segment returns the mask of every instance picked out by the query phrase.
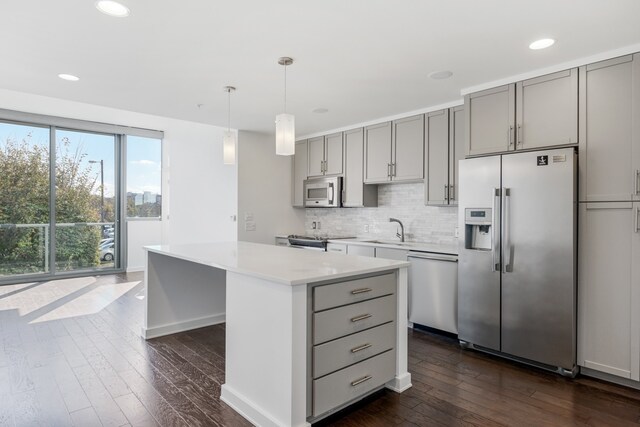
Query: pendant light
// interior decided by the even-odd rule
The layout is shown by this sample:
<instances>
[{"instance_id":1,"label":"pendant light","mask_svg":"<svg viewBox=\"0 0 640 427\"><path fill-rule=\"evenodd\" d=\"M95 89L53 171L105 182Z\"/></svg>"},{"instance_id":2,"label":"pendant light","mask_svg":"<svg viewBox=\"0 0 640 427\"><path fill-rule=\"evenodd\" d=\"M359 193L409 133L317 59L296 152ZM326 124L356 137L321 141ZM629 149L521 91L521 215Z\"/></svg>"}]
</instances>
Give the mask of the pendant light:
<instances>
[{"instance_id":1,"label":"pendant light","mask_svg":"<svg viewBox=\"0 0 640 427\"><path fill-rule=\"evenodd\" d=\"M295 119L293 115L286 113L286 66L293 64L293 59L289 57L280 57L278 63L284 67L284 112L276 116L276 154L288 156L295 154Z\"/></svg>"},{"instance_id":2,"label":"pendant light","mask_svg":"<svg viewBox=\"0 0 640 427\"><path fill-rule=\"evenodd\" d=\"M235 165L236 149L236 136L235 132L232 132L230 128L230 116L231 112L230 107L230 96L232 92L236 90L236 88L232 86L226 86L222 89L228 93L228 129L224 132L223 141L223 158L224 164L229 165Z\"/></svg>"}]
</instances>

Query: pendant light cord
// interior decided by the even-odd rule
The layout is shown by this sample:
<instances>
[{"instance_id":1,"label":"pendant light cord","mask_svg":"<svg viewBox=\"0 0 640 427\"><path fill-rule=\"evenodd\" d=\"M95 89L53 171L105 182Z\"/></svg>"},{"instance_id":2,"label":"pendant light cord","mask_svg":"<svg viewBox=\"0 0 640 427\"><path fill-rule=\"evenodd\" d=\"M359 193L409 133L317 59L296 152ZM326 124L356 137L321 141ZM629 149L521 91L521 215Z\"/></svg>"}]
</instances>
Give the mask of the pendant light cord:
<instances>
[{"instance_id":1,"label":"pendant light cord","mask_svg":"<svg viewBox=\"0 0 640 427\"><path fill-rule=\"evenodd\" d=\"M286 114L287 110L287 66L285 63L284 68L284 111Z\"/></svg>"},{"instance_id":2,"label":"pendant light cord","mask_svg":"<svg viewBox=\"0 0 640 427\"><path fill-rule=\"evenodd\" d=\"M230 132L230 97L231 91L230 89L226 90L228 91L228 132Z\"/></svg>"}]
</instances>

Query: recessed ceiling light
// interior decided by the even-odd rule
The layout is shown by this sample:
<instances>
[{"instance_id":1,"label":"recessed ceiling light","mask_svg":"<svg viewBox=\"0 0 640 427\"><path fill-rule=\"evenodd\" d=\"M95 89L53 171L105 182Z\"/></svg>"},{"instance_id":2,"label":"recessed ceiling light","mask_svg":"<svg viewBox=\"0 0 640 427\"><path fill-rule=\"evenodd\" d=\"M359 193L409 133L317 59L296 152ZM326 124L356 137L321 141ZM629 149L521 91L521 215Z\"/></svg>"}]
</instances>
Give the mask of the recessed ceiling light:
<instances>
[{"instance_id":1,"label":"recessed ceiling light","mask_svg":"<svg viewBox=\"0 0 640 427\"><path fill-rule=\"evenodd\" d=\"M74 75L68 74L59 74L58 77L64 80L71 81L79 81L80 79L80 78Z\"/></svg>"},{"instance_id":2,"label":"recessed ceiling light","mask_svg":"<svg viewBox=\"0 0 640 427\"><path fill-rule=\"evenodd\" d=\"M532 42L529 46L529 48L533 50L538 50L547 48L551 46L555 43L555 40L550 38L545 38Z\"/></svg>"},{"instance_id":3,"label":"recessed ceiling light","mask_svg":"<svg viewBox=\"0 0 640 427\"><path fill-rule=\"evenodd\" d=\"M130 15L130 10L124 5L115 1L107 0L101 0L96 2L96 8L103 13L115 17L126 17Z\"/></svg>"},{"instance_id":4,"label":"recessed ceiling light","mask_svg":"<svg viewBox=\"0 0 640 427\"><path fill-rule=\"evenodd\" d=\"M312 110L313 113L322 114L327 113L329 110L326 108L315 108L317 109Z\"/></svg>"},{"instance_id":5,"label":"recessed ceiling light","mask_svg":"<svg viewBox=\"0 0 640 427\"><path fill-rule=\"evenodd\" d=\"M453 74L451 71L447 70L442 70L444 71L432 72L429 76L430 78L439 80L441 79L445 79L450 78Z\"/></svg>"}]
</instances>

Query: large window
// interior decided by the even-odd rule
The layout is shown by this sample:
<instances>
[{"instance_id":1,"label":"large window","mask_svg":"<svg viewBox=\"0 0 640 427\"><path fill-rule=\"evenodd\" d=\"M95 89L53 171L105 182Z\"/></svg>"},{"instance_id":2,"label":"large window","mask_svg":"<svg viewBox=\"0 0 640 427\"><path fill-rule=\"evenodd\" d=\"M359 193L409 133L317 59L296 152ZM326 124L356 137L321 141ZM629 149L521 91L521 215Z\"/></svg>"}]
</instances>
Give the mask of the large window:
<instances>
[{"instance_id":1,"label":"large window","mask_svg":"<svg viewBox=\"0 0 640 427\"><path fill-rule=\"evenodd\" d=\"M162 152L160 139L149 138L134 136L127 136L127 218L161 218L162 195L161 190L161 164Z\"/></svg>"},{"instance_id":2,"label":"large window","mask_svg":"<svg viewBox=\"0 0 640 427\"><path fill-rule=\"evenodd\" d=\"M161 214L161 142L162 132L9 111L0 109L0 284L26 280L40 280L54 276L118 271L123 269L126 237L120 220L127 212L133 217L159 218ZM128 172L127 186L122 178Z\"/></svg>"}]
</instances>

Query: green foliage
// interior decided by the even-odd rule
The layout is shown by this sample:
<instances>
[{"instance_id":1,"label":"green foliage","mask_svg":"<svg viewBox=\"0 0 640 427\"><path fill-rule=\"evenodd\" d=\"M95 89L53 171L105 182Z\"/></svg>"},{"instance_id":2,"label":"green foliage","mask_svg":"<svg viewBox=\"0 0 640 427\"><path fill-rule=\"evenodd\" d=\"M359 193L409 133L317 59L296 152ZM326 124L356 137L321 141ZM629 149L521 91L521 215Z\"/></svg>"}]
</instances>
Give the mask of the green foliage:
<instances>
[{"instance_id":1,"label":"green foliage","mask_svg":"<svg viewBox=\"0 0 640 427\"><path fill-rule=\"evenodd\" d=\"M0 230L0 275L45 271L45 235L48 231L48 227L41 226L49 223L50 176L48 147L31 143L29 134L23 141L9 139L0 142L0 224L4 224ZM90 175L90 168L82 166L82 160L86 155L79 149L72 151L68 140L64 140L57 146L56 159L56 220L57 224L96 222L100 219L99 209L100 203L99 196L95 196L95 178ZM58 226L56 234L56 256L58 268L63 269L85 268L98 266L100 262L98 245L101 237L100 226ZM16 228L9 224L34 224L32 228Z\"/></svg>"}]
</instances>

